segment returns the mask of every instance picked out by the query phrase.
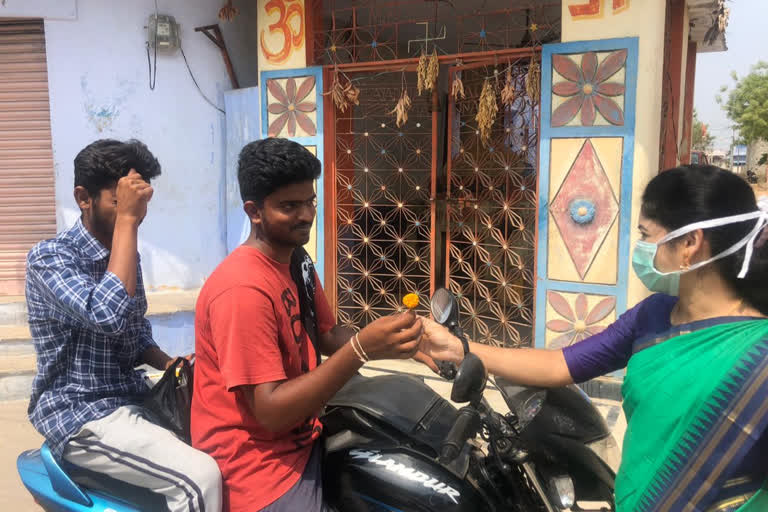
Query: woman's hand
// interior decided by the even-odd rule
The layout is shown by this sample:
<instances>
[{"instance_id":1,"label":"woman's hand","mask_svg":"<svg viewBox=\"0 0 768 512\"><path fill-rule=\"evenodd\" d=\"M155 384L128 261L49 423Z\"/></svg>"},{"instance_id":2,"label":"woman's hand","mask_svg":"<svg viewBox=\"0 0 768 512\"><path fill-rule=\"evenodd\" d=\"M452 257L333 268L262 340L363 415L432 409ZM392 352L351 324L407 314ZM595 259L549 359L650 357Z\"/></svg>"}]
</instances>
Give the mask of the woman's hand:
<instances>
[{"instance_id":1,"label":"woman's hand","mask_svg":"<svg viewBox=\"0 0 768 512\"><path fill-rule=\"evenodd\" d=\"M423 364L432 370L434 373L439 375L439 369L437 365L433 359L420 351L411 358L414 360Z\"/></svg>"},{"instance_id":2,"label":"woman's hand","mask_svg":"<svg viewBox=\"0 0 768 512\"><path fill-rule=\"evenodd\" d=\"M435 360L449 361L458 364L463 360L464 353L463 346L460 340L455 336L445 327L429 318L421 317L424 332L421 343L420 351Z\"/></svg>"},{"instance_id":3,"label":"woman's hand","mask_svg":"<svg viewBox=\"0 0 768 512\"><path fill-rule=\"evenodd\" d=\"M407 359L412 357L418 352L422 333L422 322L412 310L404 313L379 318L369 324L358 333L357 340L362 351L370 360L391 359Z\"/></svg>"}]
</instances>

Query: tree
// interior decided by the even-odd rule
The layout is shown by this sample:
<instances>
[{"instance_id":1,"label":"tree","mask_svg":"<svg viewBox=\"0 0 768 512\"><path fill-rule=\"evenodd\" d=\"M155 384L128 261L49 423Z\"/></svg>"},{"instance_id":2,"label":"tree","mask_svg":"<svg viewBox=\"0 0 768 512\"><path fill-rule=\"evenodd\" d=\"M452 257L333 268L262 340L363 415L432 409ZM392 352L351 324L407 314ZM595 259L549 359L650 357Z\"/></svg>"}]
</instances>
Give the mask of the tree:
<instances>
[{"instance_id":1,"label":"tree","mask_svg":"<svg viewBox=\"0 0 768 512\"><path fill-rule=\"evenodd\" d=\"M717 102L722 106L729 118L733 121L741 136L745 139L746 143L750 143L760 139L768 140L768 63L760 60L751 70L749 74L741 78L734 72L730 75L735 83L729 91L728 85L721 88L721 93L728 93L726 101L720 94L716 98Z\"/></svg>"},{"instance_id":2,"label":"tree","mask_svg":"<svg viewBox=\"0 0 768 512\"><path fill-rule=\"evenodd\" d=\"M695 108L693 114L692 137L692 149L699 151L710 151L716 137L708 132L708 125L701 122L698 118Z\"/></svg>"}]
</instances>

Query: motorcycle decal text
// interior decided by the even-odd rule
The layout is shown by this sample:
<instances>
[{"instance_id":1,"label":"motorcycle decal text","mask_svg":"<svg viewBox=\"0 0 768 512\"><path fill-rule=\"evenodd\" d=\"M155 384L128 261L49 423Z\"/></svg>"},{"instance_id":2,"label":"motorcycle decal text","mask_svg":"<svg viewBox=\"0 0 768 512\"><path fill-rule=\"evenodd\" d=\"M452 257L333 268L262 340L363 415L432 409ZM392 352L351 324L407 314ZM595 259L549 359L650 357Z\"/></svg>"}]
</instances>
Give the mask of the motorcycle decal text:
<instances>
[{"instance_id":1,"label":"motorcycle decal text","mask_svg":"<svg viewBox=\"0 0 768 512\"><path fill-rule=\"evenodd\" d=\"M419 483L426 488L433 490L438 494L445 495L455 503L458 504L458 498L460 498L460 492L435 478L397 462L390 458L386 459L377 451L359 450L354 449L349 452L351 459L362 459L382 467L408 480Z\"/></svg>"}]
</instances>

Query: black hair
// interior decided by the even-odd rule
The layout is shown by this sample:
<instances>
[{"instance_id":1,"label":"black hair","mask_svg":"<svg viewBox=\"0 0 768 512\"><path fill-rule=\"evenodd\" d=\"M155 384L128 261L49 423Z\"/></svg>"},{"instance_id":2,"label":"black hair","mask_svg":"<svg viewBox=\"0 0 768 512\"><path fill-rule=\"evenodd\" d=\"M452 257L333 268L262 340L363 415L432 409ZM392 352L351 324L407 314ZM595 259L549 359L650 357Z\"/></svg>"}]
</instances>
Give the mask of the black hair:
<instances>
[{"instance_id":1,"label":"black hair","mask_svg":"<svg viewBox=\"0 0 768 512\"><path fill-rule=\"evenodd\" d=\"M321 173L321 165L319 160L301 144L283 138L267 138L247 143L240 152L238 164L238 179L241 197L243 201L253 201L260 203L268 196L280 188L289 185L318 179Z\"/></svg>"},{"instance_id":2,"label":"black hair","mask_svg":"<svg viewBox=\"0 0 768 512\"><path fill-rule=\"evenodd\" d=\"M652 179L645 189L642 199L642 215L671 231L696 222L754 212L758 209L756 198L753 189L745 180L726 170L707 165L687 165L664 171ZM713 263L721 275L737 294L753 307L768 315L768 289L765 285L768 280L768 252L764 246L754 250L747 275L742 279L737 278L745 257L746 247ZM747 236L755 227L756 219L703 230L704 236L709 242L713 256L726 250Z\"/></svg>"},{"instance_id":3,"label":"black hair","mask_svg":"<svg viewBox=\"0 0 768 512\"><path fill-rule=\"evenodd\" d=\"M100 139L88 145L78 153L74 160L74 184L85 188L92 197L99 194L101 190L114 186L119 179L127 175L133 168L148 182L161 174L161 167L158 161L145 144L137 140L129 140L125 142L109 139Z\"/></svg>"}]
</instances>

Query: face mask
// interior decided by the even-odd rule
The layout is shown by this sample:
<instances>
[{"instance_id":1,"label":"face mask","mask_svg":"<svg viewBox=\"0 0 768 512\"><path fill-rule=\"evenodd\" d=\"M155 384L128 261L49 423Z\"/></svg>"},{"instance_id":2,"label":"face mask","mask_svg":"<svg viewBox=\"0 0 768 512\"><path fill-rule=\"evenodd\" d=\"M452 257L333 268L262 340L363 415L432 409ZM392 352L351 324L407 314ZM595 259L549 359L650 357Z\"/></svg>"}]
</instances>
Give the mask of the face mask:
<instances>
[{"instance_id":1,"label":"face mask","mask_svg":"<svg viewBox=\"0 0 768 512\"><path fill-rule=\"evenodd\" d=\"M654 263L658 246L659 245L642 241L638 241L634 249L632 261L634 271L640 280L650 291L675 296L678 294L680 277L679 273L662 273L657 270Z\"/></svg>"},{"instance_id":2,"label":"face mask","mask_svg":"<svg viewBox=\"0 0 768 512\"><path fill-rule=\"evenodd\" d=\"M726 257L746 247L745 257L738 278L743 279L747 274L755 245L761 237L761 233L768 223L768 199L761 199L758 203L758 211L750 213L708 220L685 226L667 234L655 244L642 241L637 242L633 255L633 267L638 277L650 291L672 295L677 295L679 288L679 277L681 273L693 271L715 261ZM655 268L655 257L659 246L684 235L699 229L708 229L725 225L749 221L756 220L755 226L745 237L729 248L706 260L695 264L684 270L669 272L661 272Z\"/></svg>"}]
</instances>

